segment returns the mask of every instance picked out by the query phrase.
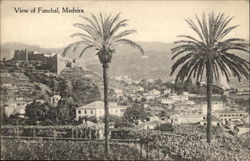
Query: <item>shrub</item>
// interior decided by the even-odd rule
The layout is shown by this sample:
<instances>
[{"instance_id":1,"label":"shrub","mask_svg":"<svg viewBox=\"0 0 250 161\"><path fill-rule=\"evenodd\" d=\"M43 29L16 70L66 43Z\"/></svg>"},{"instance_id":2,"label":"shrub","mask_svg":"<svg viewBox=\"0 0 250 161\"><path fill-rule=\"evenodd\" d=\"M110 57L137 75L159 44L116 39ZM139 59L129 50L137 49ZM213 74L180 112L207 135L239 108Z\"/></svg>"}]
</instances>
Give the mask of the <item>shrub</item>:
<instances>
[{"instance_id":1,"label":"shrub","mask_svg":"<svg viewBox=\"0 0 250 161\"><path fill-rule=\"evenodd\" d=\"M160 124L160 125L156 127L156 130L164 131L173 132L174 130L174 128L172 124L168 123L163 123L165 124Z\"/></svg>"}]
</instances>

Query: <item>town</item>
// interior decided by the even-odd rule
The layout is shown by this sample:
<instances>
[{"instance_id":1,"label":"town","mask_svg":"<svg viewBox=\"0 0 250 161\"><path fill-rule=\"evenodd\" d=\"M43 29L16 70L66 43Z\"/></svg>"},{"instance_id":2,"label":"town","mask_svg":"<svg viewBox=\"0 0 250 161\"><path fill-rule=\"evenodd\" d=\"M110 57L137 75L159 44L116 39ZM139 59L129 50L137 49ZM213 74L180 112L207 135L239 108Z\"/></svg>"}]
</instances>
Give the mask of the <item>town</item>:
<instances>
[{"instance_id":1,"label":"town","mask_svg":"<svg viewBox=\"0 0 250 161\"><path fill-rule=\"evenodd\" d=\"M81 68L74 66L73 60L63 58L55 54L46 54L33 51L22 50L16 49L12 59L1 61L1 100L2 108L4 108L7 124L24 125L57 125L80 125L90 122L97 127L104 126L102 120L104 116L103 99L102 95L103 91L102 79L97 73L85 68ZM109 90L110 96L110 114L113 118L110 124L111 128L126 126L142 129L147 129L154 130L166 124L171 126L196 124L205 127L206 123L207 105L205 93L205 84L199 83L186 82L178 85L173 82L163 82L159 79L139 80L133 80L126 75L121 75L109 79L112 83ZM249 120L248 91L240 91L237 89L223 89L214 85L214 90L212 108L213 112L212 125L224 128L230 133L232 132L238 135L241 135L249 131ZM84 79L89 83L90 87L78 92L73 90L76 85L80 87ZM68 111L56 117L58 121L54 121L49 115L56 109L59 111ZM81 94L89 91L94 89L97 94L94 99L92 94L85 94L85 100L83 100ZM74 94L70 94L70 91L74 91ZM33 115L37 112L37 116ZM73 83L78 81L78 84Z\"/></svg>"}]
</instances>

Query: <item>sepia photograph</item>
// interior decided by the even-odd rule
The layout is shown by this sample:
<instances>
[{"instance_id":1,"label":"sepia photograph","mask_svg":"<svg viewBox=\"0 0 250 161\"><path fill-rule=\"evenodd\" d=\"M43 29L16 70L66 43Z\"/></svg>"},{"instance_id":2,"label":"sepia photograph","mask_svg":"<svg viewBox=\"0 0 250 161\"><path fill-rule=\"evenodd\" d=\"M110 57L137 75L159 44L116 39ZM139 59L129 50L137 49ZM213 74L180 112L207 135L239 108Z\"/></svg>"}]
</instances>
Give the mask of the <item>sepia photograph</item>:
<instances>
[{"instance_id":1,"label":"sepia photograph","mask_svg":"<svg viewBox=\"0 0 250 161\"><path fill-rule=\"evenodd\" d=\"M1 46L0 59L0 106L1 114L0 145L0 160L130 160L201 161L250 161L250 75L249 12L249 0L195 0L162 1L144 0L117 1L101 0L92 1L82 0L38 0L1 0L0 42Z\"/></svg>"}]
</instances>

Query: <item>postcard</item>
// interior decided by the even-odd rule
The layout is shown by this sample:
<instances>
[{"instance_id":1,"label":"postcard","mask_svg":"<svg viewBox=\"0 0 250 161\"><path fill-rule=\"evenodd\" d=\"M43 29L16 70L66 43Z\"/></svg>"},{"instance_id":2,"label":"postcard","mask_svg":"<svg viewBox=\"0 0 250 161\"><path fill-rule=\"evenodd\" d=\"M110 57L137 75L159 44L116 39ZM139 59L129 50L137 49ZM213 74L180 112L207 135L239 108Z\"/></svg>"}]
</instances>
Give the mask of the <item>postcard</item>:
<instances>
[{"instance_id":1,"label":"postcard","mask_svg":"<svg viewBox=\"0 0 250 161\"><path fill-rule=\"evenodd\" d=\"M230 160L245 161L250 159L250 125L249 114L250 110L249 63L249 1L245 0L237 1L187 1L183 0L175 1L108 1L103 0L97 1L74 0L51 1L47 0L37 1L32 0L26 1L2 0L1 5L1 37L0 71L1 145L1 160L175 160L188 160L221 161Z\"/></svg>"}]
</instances>

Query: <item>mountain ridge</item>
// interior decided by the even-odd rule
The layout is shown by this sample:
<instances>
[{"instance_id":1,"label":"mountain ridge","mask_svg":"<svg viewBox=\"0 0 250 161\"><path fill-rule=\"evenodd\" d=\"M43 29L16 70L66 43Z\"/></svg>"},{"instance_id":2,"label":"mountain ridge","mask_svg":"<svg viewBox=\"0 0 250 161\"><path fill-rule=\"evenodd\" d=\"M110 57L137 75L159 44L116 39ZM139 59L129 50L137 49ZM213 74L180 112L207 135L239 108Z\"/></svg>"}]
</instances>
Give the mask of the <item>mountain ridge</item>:
<instances>
[{"instance_id":1,"label":"mountain ridge","mask_svg":"<svg viewBox=\"0 0 250 161\"><path fill-rule=\"evenodd\" d=\"M174 43L156 42L136 42L141 45L145 52L144 57L137 49L125 45L116 47L116 52L113 57L112 63L110 65L109 71L111 77L122 75L127 75L133 79L157 79L159 78L165 81L173 81L175 76L176 75L170 76L171 67L174 62L171 58L172 58L171 50L175 45ZM53 52L61 54L64 48L43 48L38 45L29 45L21 43L15 42L5 43L1 45L1 59L4 57L9 58L13 57L15 49L22 49L33 50L46 53ZM88 50L83 56L81 60L77 64L80 66L86 67L100 74L102 73L102 69L97 56L92 53L96 51ZM68 57L78 60L78 55L71 52ZM242 57L249 60L249 55L237 54ZM75 51L80 52L81 51Z\"/></svg>"}]
</instances>

